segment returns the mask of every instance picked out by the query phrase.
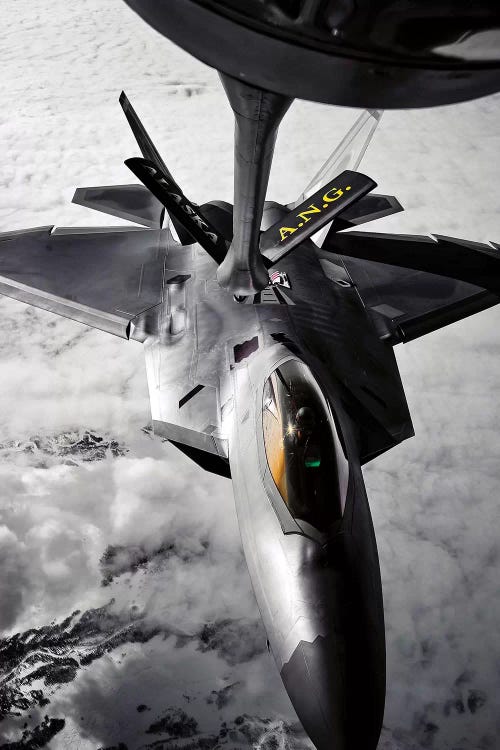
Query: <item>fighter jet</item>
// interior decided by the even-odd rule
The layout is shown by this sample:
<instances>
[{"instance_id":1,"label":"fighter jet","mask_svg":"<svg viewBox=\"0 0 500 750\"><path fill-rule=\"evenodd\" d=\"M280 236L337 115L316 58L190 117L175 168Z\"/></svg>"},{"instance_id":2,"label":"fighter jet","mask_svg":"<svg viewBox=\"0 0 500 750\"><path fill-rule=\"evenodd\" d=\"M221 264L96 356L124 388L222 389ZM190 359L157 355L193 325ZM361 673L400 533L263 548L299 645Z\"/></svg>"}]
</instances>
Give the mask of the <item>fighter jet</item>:
<instances>
[{"instance_id":1,"label":"fighter jet","mask_svg":"<svg viewBox=\"0 0 500 750\"><path fill-rule=\"evenodd\" d=\"M73 202L128 220L135 225L109 228L38 228L0 234L0 293L144 345L154 433L167 440L205 470L231 478L244 551L271 652L299 719L318 750L375 750L380 734L385 702L385 640L382 589L376 543L361 466L414 434L393 348L500 302L500 247L444 237L393 235L354 231L361 224L403 210L395 197L376 193L376 183L357 168L381 118L380 110L365 111L299 197L287 205L264 199L277 129L291 99L221 76L235 115L235 206L216 200L198 206L187 198L167 168L124 93L119 99L143 155L125 162L140 181L129 185L77 188Z\"/></svg>"}]
</instances>

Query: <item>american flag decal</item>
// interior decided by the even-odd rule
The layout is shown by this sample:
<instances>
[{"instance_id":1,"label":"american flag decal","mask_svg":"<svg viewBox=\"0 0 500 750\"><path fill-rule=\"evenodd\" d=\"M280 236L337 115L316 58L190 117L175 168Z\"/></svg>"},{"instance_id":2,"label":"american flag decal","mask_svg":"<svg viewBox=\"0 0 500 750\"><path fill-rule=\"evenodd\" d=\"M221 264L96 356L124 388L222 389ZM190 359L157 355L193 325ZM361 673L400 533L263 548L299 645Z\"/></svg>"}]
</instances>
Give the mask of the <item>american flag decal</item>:
<instances>
[{"instance_id":1,"label":"american flag decal","mask_svg":"<svg viewBox=\"0 0 500 750\"><path fill-rule=\"evenodd\" d=\"M287 273L276 270L270 274L270 280L272 285L278 285L283 286L290 289L291 285Z\"/></svg>"}]
</instances>

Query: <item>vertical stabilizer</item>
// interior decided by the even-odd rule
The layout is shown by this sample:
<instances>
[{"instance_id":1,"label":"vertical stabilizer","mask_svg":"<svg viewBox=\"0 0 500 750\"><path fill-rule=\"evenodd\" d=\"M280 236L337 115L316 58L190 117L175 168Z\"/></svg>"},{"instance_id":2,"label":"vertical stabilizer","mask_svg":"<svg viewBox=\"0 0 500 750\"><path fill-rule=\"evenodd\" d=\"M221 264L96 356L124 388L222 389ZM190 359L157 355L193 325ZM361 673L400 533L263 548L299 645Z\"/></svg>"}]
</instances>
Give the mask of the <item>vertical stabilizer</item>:
<instances>
[{"instance_id":1,"label":"vertical stabilizer","mask_svg":"<svg viewBox=\"0 0 500 750\"><path fill-rule=\"evenodd\" d=\"M119 98L119 102L122 108L139 147L144 158L150 161L164 173L166 174L171 181L174 181L172 176L160 155L125 93L122 91Z\"/></svg>"},{"instance_id":2,"label":"vertical stabilizer","mask_svg":"<svg viewBox=\"0 0 500 750\"><path fill-rule=\"evenodd\" d=\"M153 164L168 180L171 184L176 185L174 178L163 160L124 91L122 91L119 98L119 102L121 106L144 158ZM174 215L167 209L168 214L171 220L181 244L185 245L192 244L195 240L193 236Z\"/></svg>"}]
</instances>

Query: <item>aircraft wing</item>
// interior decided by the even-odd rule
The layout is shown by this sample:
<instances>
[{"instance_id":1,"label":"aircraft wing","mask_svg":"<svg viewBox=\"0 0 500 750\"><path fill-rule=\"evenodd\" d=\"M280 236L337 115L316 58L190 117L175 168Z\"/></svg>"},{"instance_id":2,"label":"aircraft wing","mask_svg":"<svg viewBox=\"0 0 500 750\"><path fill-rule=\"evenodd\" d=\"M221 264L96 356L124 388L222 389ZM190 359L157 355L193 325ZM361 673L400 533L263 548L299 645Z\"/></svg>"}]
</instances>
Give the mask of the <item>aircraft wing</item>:
<instances>
[{"instance_id":1,"label":"aircraft wing","mask_svg":"<svg viewBox=\"0 0 500 750\"><path fill-rule=\"evenodd\" d=\"M146 230L131 228L66 228L41 227L32 229L0 234L0 293L32 305L54 312L116 335L129 338L132 320L139 314L161 302L162 296L164 261L170 237L168 230Z\"/></svg>"},{"instance_id":2,"label":"aircraft wing","mask_svg":"<svg viewBox=\"0 0 500 750\"><path fill-rule=\"evenodd\" d=\"M395 343L409 341L499 303L500 299L500 252L497 245L488 245L440 236L434 237L353 232L338 234L330 232L323 246L323 262L328 276L328 253L336 253L356 287L365 306L369 310L381 337ZM330 276L335 280L336 274L334 268Z\"/></svg>"}]
</instances>

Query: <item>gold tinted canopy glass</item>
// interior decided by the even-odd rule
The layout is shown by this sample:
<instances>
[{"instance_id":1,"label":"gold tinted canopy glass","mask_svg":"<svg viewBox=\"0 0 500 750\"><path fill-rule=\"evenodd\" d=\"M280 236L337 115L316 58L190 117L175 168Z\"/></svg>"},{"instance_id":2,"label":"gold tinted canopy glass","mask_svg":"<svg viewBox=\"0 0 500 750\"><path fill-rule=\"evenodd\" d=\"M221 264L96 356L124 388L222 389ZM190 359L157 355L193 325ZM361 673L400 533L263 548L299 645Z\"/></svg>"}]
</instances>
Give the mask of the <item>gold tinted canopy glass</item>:
<instances>
[{"instance_id":1,"label":"gold tinted canopy glass","mask_svg":"<svg viewBox=\"0 0 500 750\"><path fill-rule=\"evenodd\" d=\"M342 496L339 479L338 439L336 440L336 428L330 408L317 382L308 367L298 360L289 360L276 369L266 381L263 396L263 429L265 450L270 472L277 487L290 512L295 519L305 521L320 531L326 531L341 518L345 500Z\"/></svg>"}]
</instances>

